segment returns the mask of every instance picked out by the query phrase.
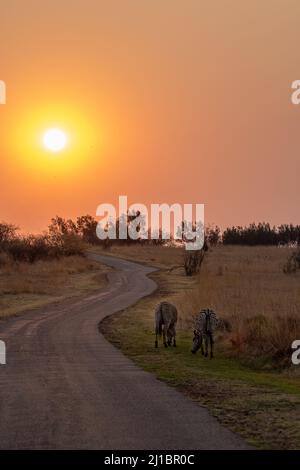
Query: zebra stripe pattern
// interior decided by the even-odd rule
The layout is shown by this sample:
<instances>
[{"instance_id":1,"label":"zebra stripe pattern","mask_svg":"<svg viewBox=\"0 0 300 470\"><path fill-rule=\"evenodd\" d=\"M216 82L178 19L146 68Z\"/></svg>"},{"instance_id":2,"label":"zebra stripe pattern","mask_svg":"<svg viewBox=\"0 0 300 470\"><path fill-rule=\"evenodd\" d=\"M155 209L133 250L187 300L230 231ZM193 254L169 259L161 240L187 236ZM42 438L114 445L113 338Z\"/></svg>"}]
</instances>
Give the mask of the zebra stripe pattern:
<instances>
[{"instance_id":1,"label":"zebra stripe pattern","mask_svg":"<svg viewBox=\"0 0 300 470\"><path fill-rule=\"evenodd\" d=\"M210 351L211 359L213 356L213 348L214 340L213 335L219 321L215 312L211 309L207 308L208 309L202 309L196 318L195 323L194 335L193 342L192 353L196 353L200 347L201 349L202 355L208 356L208 343L210 343ZM203 343L204 342L205 350L204 352Z\"/></svg>"},{"instance_id":2,"label":"zebra stripe pattern","mask_svg":"<svg viewBox=\"0 0 300 470\"><path fill-rule=\"evenodd\" d=\"M216 313L211 309L206 308L208 309L202 309L198 315L197 315L195 323L195 330L200 332L202 334L213 334L218 324L218 319Z\"/></svg>"}]
</instances>

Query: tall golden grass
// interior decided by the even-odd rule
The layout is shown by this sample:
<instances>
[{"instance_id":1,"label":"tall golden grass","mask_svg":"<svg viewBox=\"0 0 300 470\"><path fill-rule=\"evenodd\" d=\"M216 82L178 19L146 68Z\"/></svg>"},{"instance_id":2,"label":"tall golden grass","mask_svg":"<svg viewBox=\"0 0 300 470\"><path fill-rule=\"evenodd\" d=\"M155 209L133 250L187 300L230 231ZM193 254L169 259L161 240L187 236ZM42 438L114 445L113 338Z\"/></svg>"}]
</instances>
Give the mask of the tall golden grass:
<instances>
[{"instance_id":1,"label":"tall golden grass","mask_svg":"<svg viewBox=\"0 0 300 470\"><path fill-rule=\"evenodd\" d=\"M0 295L9 294L29 293L44 294L54 293L58 288L67 278L71 274L76 274L88 271L94 267L94 263L79 256L73 256L55 260L48 261L42 260L38 261L32 264L24 263L15 263L10 260L1 266L0 273Z\"/></svg>"},{"instance_id":2,"label":"tall golden grass","mask_svg":"<svg viewBox=\"0 0 300 470\"><path fill-rule=\"evenodd\" d=\"M20 312L27 309L44 305L53 301L61 300L79 295L86 295L89 291L103 287L106 283L106 272L110 269L98 263L81 256L70 256L58 259L46 260L40 260L33 263L21 262L14 262L11 257L2 253L0 257L0 318Z\"/></svg>"},{"instance_id":3,"label":"tall golden grass","mask_svg":"<svg viewBox=\"0 0 300 470\"><path fill-rule=\"evenodd\" d=\"M288 248L266 247L245 247L221 246L213 249L206 256L194 290L182 295L180 301L180 308L183 327L192 328L194 315L200 308L207 307L213 308L223 320L227 320L231 327L230 331L219 332L219 339L223 347L232 354L269 361L279 365L291 363L291 344L296 339L300 339L300 273L288 275L283 272L283 267L292 250Z\"/></svg>"},{"instance_id":4,"label":"tall golden grass","mask_svg":"<svg viewBox=\"0 0 300 470\"><path fill-rule=\"evenodd\" d=\"M162 269L171 269L177 266L183 266L184 248L179 248L171 246L155 246L139 244L125 245L120 245L116 244L111 246L108 250L103 248L102 246L95 246L91 247L91 251L101 254L114 256L129 260L147 264Z\"/></svg>"}]
</instances>

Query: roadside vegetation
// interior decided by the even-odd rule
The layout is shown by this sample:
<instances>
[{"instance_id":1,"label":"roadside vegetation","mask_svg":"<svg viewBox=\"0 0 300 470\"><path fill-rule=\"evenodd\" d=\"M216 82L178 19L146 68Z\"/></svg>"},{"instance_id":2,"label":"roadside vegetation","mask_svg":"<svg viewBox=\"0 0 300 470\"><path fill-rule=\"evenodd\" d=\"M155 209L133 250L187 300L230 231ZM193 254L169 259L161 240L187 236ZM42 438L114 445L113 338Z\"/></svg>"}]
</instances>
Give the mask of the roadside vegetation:
<instances>
[{"instance_id":1,"label":"roadside vegetation","mask_svg":"<svg viewBox=\"0 0 300 470\"><path fill-rule=\"evenodd\" d=\"M70 256L56 260L41 260L31 264L27 263L15 263L10 260L6 263L2 263L0 269L0 319L51 303L61 301L68 298L80 297L85 296L91 292L104 287L107 284L106 273L111 269L101 264L83 257L75 256Z\"/></svg>"},{"instance_id":2,"label":"roadside vegetation","mask_svg":"<svg viewBox=\"0 0 300 470\"><path fill-rule=\"evenodd\" d=\"M218 246L211 251L204 261L197 285L192 294L188 293L180 300L180 307L182 320L186 327L192 327L193 319L193 313L200 307L210 306L226 321L227 329L219 332L219 340L224 350L229 356L241 358L247 362L252 363L257 367L268 369L287 367L291 365L291 345L294 340L300 338L300 270L291 276L286 275L284 268L286 261L294 250L288 248L266 247L250 247Z\"/></svg>"},{"instance_id":3,"label":"roadside vegetation","mask_svg":"<svg viewBox=\"0 0 300 470\"><path fill-rule=\"evenodd\" d=\"M87 244L79 235L74 233L71 222L58 217L53 219L47 231L41 235L22 235L14 225L0 223L0 318L2 318L51 303L78 296L83 296L96 289L102 288L106 283L106 273L111 269L96 262L88 260L85 255Z\"/></svg>"},{"instance_id":4,"label":"roadside vegetation","mask_svg":"<svg viewBox=\"0 0 300 470\"><path fill-rule=\"evenodd\" d=\"M291 342L300 338L300 271L290 276L285 273L283 267L294 250L290 248L222 246L217 245L206 253L199 273L194 276L186 276L183 264L184 251L180 249L175 254L163 247L155 248L151 255L153 265L160 269L151 275L159 286L156 293L128 309L105 319L99 327L106 337L139 365L209 409L222 423L241 435L250 443L258 447L268 449L300 449L300 369L291 364ZM194 315L203 307L213 307L220 317L227 320L230 327L216 332L215 359L211 360L202 357L199 353L195 356L191 354ZM154 348L154 308L161 299L175 303L179 311L179 321L177 329L177 348ZM112 248L111 254L146 262L150 262L142 251L137 254L137 248L132 252L132 247L123 247L123 251Z\"/></svg>"},{"instance_id":5,"label":"roadside vegetation","mask_svg":"<svg viewBox=\"0 0 300 470\"><path fill-rule=\"evenodd\" d=\"M74 221L55 217L46 231L40 235L22 235L14 225L0 223L0 318L53 302L76 296L82 296L105 285L108 268L87 258L85 254L89 251L115 256L156 267L157 271L151 275L158 285L156 293L124 311L107 318L101 323L100 328L107 338L141 366L208 408L222 423L243 436L248 442L261 448L276 449L300 449L300 368L291 364L291 343L300 337L300 248L300 226L285 225L273 227L266 223L244 227L231 227L221 234L219 227L206 228L206 249L187 254L182 245L163 240L161 233L158 240L98 240L96 233L97 222L92 216L81 216ZM195 314L205 307L213 308L226 326L216 333L215 359L211 360L190 353ZM154 308L161 299L171 301L178 307L177 348L154 348ZM134 219L135 215L128 215L128 222Z\"/></svg>"}]
</instances>

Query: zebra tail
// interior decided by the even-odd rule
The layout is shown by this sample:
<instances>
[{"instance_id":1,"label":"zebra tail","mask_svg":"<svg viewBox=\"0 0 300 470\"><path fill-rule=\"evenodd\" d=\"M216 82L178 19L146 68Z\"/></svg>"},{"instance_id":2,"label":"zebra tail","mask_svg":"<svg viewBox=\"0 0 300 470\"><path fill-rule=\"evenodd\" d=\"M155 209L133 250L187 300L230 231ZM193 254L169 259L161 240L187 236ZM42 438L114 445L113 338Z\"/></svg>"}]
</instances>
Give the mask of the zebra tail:
<instances>
[{"instance_id":1,"label":"zebra tail","mask_svg":"<svg viewBox=\"0 0 300 470\"><path fill-rule=\"evenodd\" d=\"M156 325L155 326L155 330L156 334L162 335L162 316L160 311L156 311L156 317L155 321Z\"/></svg>"},{"instance_id":2,"label":"zebra tail","mask_svg":"<svg viewBox=\"0 0 300 470\"><path fill-rule=\"evenodd\" d=\"M160 335L161 337L162 333L162 322L158 320L156 323L155 333Z\"/></svg>"}]
</instances>

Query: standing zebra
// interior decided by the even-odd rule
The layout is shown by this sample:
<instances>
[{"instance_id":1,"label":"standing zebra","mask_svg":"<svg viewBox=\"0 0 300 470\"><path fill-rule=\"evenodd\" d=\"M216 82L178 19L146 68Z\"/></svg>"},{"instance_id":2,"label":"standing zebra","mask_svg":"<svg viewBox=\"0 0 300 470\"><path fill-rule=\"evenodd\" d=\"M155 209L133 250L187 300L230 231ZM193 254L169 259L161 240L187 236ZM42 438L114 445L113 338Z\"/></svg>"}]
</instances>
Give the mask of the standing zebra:
<instances>
[{"instance_id":1,"label":"standing zebra","mask_svg":"<svg viewBox=\"0 0 300 470\"><path fill-rule=\"evenodd\" d=\"M156 332L155 346L157 349L158 345L158 335L163 335L163 343L165 347L171 346L173 339L173 346L176 347L176 325L178 316L176 307L172 304L168 302L164 301L159 304L156 308L155 313L155 334Z\"/></svg>"},{"instance_id":2,"label":"standing zebra","mask_svg":"<svg viewBox=\"0 0 300 470\"><path fill-rule=\"evenodd\" d=\"M214 339L213 335L219 320L218 319L216 313L211 309L202 309L196 318L195 325L192 352L194 354L199 350L200 346L202 355L208 356L208 340L210 343L210 355L213 359L213 349ZM203 339L205 346L205 353L203 347Z\"/></svg>"}]
</instances>

